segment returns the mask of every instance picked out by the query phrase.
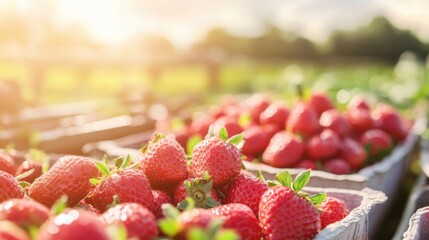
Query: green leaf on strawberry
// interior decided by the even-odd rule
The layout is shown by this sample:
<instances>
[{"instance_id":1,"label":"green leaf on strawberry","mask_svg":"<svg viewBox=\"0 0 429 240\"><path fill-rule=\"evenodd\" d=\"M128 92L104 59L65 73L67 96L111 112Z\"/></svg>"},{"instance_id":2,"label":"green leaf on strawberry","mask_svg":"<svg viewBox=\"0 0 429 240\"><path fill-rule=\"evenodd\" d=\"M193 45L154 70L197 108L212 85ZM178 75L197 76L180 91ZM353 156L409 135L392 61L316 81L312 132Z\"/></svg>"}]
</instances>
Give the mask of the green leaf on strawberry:
<instances>
[{"instance_id":1,"label":"green leaf on strawberry","mask_svg":"<svg viewBox=\"0 0 429 240\"><path fill-rule=\"evenodd\" d=\"M278 173L276 176L276 178L280 183L282 185L292 189L292 178L291 174L287 171L285 171Z\"/></svg>"},{"instance_id":2,"label":"green leaf on strawberry","mask_svg":"<svg viewBox=\"0 0 429 240\"><path fill-rule=\"evenodd\" d=\"M101 172L103 176L108 176L110 175L110 171L108 166L103 162L102 161L98 161L96 164L97 169Z\"/></svg>"},{"instance_id":3,"label":"green leaf on strawberry","mask_svg":"<svg viewBox=\"0 0 429 240\"><path fill-rule=\"evenodd\" d=\"M310 177L310 170L306 170L301 172L296 176L294 183L293 181L293 190L297 192L301 190L309 181Z\"/></svg>"},{"instance_id":4,"label":"green leaf on strawberry","mask_svg":"<svg viewBox=\"0 0 429 240\"><path fill-rule=\"evenodd\" d=\"M225 127L222 127L219 131L219 138L224 141L227 141L228 139L228 133Z\"/></svg>"},{"instance_id":5,"label":"green leaf on strawberry","mask_svg":"<svg viewBox=\"0 0 429 240\"><path fill-rule=\"evenodd\" d=\"M326 193L320 193L313 195L309 197L313 204L314 205L316 206L323 202L326 198L327 197Z\"/></svg>"}]
</instances>

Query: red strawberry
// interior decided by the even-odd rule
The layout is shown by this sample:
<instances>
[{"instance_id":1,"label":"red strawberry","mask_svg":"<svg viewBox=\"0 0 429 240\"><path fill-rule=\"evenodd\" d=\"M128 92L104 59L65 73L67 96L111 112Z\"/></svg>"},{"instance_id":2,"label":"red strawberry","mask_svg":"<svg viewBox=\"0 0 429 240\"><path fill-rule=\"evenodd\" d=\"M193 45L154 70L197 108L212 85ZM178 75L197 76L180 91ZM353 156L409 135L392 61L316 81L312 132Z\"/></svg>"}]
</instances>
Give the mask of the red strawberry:
<instances>
[{"instance_id":1,"label":"red strawberry","mask_svg":"<svg viewBox=\"0 0 429 240\"><path fill-rule=\"evenodd\" d=\"M366 132L362 135L360 140L360 144L369 150L369 155L372 156L377 156L386 154L391 148L392 146L392 142L390 137L387 133L382 130L378 129L374 129Z\"/></svg>"},{"instance_id":2,"label":"red strawberry","mask_svg":"<svg viewBox=\"0 0 429 240\"><path fill-rule=\"evenodd\" d=\"M12 222L8 221L0 221L0 239L5 240L29 240L31 239L25 231Z\"/></svg>"},{"instance_id":3,"label":"red strawberry","mask_svg":"<svg viewBox=\"0 0 429 240\"><path fill-rule=\"evenodd\" d=\"M274 135L265 151L264 152L262 157L263 161L269 165L280 168L288 167L292 167L301 160L304 155L305 151L305 146L303 142L290 133L285 131L281 131Z\"/></svg>"},{"instance_id":4,"label":"red strawberry","mask_svg":"<svg viewBox=\"0 0 429 240\"><path fill-rule=\"evenodd\" d=\"M349 110L360 109L361 109L365 110L370 111L370 107L368 103L361 97L360 96L356 96L352 98L348 104L348 106L347 106Z\"/></svg>"},{"instance_id":5,"label":"red strawberry","mask_svg":"<svg viewBox=\"0 0 429 240\"><path fill-rule=\"evenodd\" d=\"M125 203L129 202L142 204L144 207L151 208L153 205L153 197L149 182L143 171L138 169L128 168L126 169L120 169L111 173L107 173L101 180L99 184L92 190L86 201L94 206L101 212L106 211L113 202L115 194L117 196L120 203Z\"/></svg>"},{"instance_id":6,"label":"red strawberry","mask_svg":"<svg viewBox=\"0 0 429 240\"><path fill-rule=\"evenodd\" d=\"M235 230L242 239L251 240L259 240L262 236L260 227L257 219L254 213L249 207L243 204L234 203L223 205L210 209L213 215L220 217L223 221L222 227L231 229Z\"/></svg>"},{"instance_id":7,"label":"red strawberry","mask_svg":"<svg viewBox=\"0 0 429 240\"><path fill-rule=\"evenodd\" d=\"M26 228L33 226L37 227L41 226L44 222L48 220L50 216L49 209L45 206L35 201L27 199L10 199L10 200L0 203L0 220L7 220L13 222L21 227Z\"/></svg>"},{"instance_id":8,"label":"red strawberry","mask_svg":"<svg viewBox=\"0 0 429 240\"><path fill-rule=\"evenodd\" d=\"M392 107L385 105L379 105L373 113L374 119L376 122L377 127L378 127L388 133L395 139L399 141L401 141L405 139L408 133L404 123L398 113Z\"/></svg>"},{"instance_id":9,"label":"red strawberry","mask_svg":"<svg viewBox=\"0 0 429 240\"><path fill-rule=\"evenodd\" d=\"M114 206L101 215L101 219L104 223L109 225L122 224L124 225L127 231L127 237L131 238L135 237L141 240L147 240L154 239L158 234L158 230L155 216L146 208L136 203L125 203Z\"/></svg>"},{"instance_id":10,"label":"red strawberry","mask_svg":"<svg viewBox=\"0 0 429 240\"><path fill-rule=\"evenodd\" d=\"M355 170L361 169L364 166L367 155L364 149L359 143L354 140L350 138L345 138L343 141L342 149L342 153L340 154L340 158L343 159L348 162L351 168Z\"/></svg>"},{"instance_id":11,"label":"red strawberry","mask_svg":"<svg viewBox=\"0 0 429 240\"><path fill-rule=\"evenodd\" d=\"M308 137L318 132L320 128L317 112L314 109L314 108L307 104L300 101L292 110L287 121L287 129L294 133L297 133Z\"/></svg>"},{"instance_id":12,"label":"red strawberry","mask_svg":"<svg viewBox=\"0 0 429 240\"><path fill-rule=\"evenodd\" d=\"M310 158L315 159L326 159L335 156L340 149L341 143L339 136L333 131L329 129L325 129L323 132L310 138L307 144L307 153Z\"/></svg>"},{"instance_id":13,"label":"red strawberry","mask_svg":"<svg viewBox=\"0 0 429 240\"><path fill-rule=\"evenodd\" d=\"M257 156L263 153L266 148L269 144L270 138L266 130L261 127L262 126L257 126L252 126L247 129L243 132L244 142L241 152L246 155Z\"/></svg>"},{"instance_id":14,"label":"red strawberry","mask_svg":"<svg viewBox=\"0 0 429 240\"><path fill-rule=\"evenodd\" d=\"M214 119L209 116L201 116L197 118L194 118L192 122L191 123L190 128L192 133L198 135L202 138L204 138L207 134L210 126L214 121Z\"/></svg>"},{"instance_id":15,"label":"red strawberry","mask_svg":"<svg viewBox=\"0 0 429 240\"><path fill-rule=\"evenodd\" d=\"M228 116L224 116L215 121L213 125L213 132L216 134L218 134L221 128L225 128L230 136L237 135L235 134L240 134L243 130L243 128L239 125L238 120L237 118Z\"/></svg>"},{"instance_id":16,"label":"red strawberry","mask_svg":"<svg viewBox=\"0 0 429 240\"><path fill-rule=\"evenodd\" d=\"M185 211L181 213L178 217L178 221L179 221L181 227L179 235L179 239L188 239L188 233L190 229L195 228L200 228L204 229L208 227L209 223L214 219L214 217L210 210L204 209L197 209L199 208L189 211Z\"/></svg>"},{"instance_id":17,"label":"red strawberry","mask_svg":"<svg viewBox=\"0 0 429 240\"><path fill-rule=\"evenodd\" d=\"M0 153L0 170L8 173L12 175L15 175L15 160L9 155L4 153Z\"/></svg>"},{"instance_id":18,"label":"red strawberry","mask_svg":"<svg viewBox=\"0 0 429 240\"><path fill-rule=\"evenodd\" d=\"M172 201L169 195L165 192L158 190L152 190L152 193L154 198L154 202L153 213L157 219L160 218L164 217L161 206L166 203L172 203Z\"/></svg>"},{"instance_id":19,"label":"red strawberry","mask_svg":"<svg viewBox=\"0 0 429 240\"><path fill-rule=\"evenodd\" d=\"M336 132L340 137L344 137L349 135L351 128L350 124L347 120L338 110L334 109L330 109L322 113L321 117L320 115L319 123L322 127L330 129Z\"/></svg>"},{"instance_id":20,"label":"red strawberry","mask_svg":"<svg viewBox=\"0 0 429 240\"><path fill-rule=\"evenodd\" d=\"M349 174L351 172L351 168L349 163L346 161L342 159L336 158L337 159L332 159L325 162L323 166L323 169L328 172L335 174L341 175L345 174Z\"/></svg>"},{"instance_id":21,"label":"red strawberry","mask_svg":"<svg viewBox=\"0 0 429 240\"><path fill-rule=\"evenodd\" d=\"M306 169L317 170L318 167L317 166L316 162L312 160L304 159L305 160L301 160L295 167L296 168Z\"/></svg>"},{"instance_id":22,"label":"red strawberry","mask_svg":"<svg viewBox=\"0 0 429 240\"><path fill-rule=\"evenodd\" d=\"M328 225L336 222L341 220L346 217L349 213L349 212L345 203L345 202L337 198L328 196L319 206L318 208L322 211L320 215L322 229L323 229Z\"/></svg>"},{"instance_id":23,"label":"red strawberry","mask_svg":"<svg viewBox=\"0 0 429 240\"><path fill-rule=\"evenodd\" d=\"M289 111L283 103L278 102L272 104L263 111L260 115L259 122L263 125L267 125L272 124L277 125L279 129L283 130L285 128L285 124L289 115Z\"/></svg>"},{"instance_id":24,"label":"red strawberry","mask_svg":"<svg viewBox=\"0 0 429 240\"><path fill-rule=\"evenodd\" d=\"M326 94L322 93L313 93L309 100L309 105L313 107L319 116L320 116L324 111L335 108L331 100Z\"/></svg>"},{"instance_id":25,"label":"red strawberry","mask_svg":"<svg viewBox=\"0 0 429 240\"><path fill-rule=\"evenodd\" d=\"M100 240L108 240L110 239L107 234L104 225L98 217L92 213L87 211L83 210L66 209L65 211L57 216L52 218L43 224L40 230L36 239L51 240L61 239L62 240L91 240L95 239Z\"/></svg>"},{"instance_id":26,"label":"red strawberry","mask_svg":"<svg viewBox=\"0 0 429 240\"><path fill-rule=\"evenodd\" d=\"M220 200L218 196L214 190L212 190L213 181L209 178L199 178L195 179L188 179L177 185L174 197L174 204L180 208L180 203L186 199L186 197L191 197L194 201L196 207L203 208L208 208L213 207L219 205Z\"/></svg>"},{"instance_id":27,"label":"red strawberry","mask_svg":"<svg viewBox=\"0 0 429 240\"><path fill-rule=\"evenodd\" d=\"M374 127L374 120L372 119L371 112L367 110L360 108L355 108L357 109L352 109L347 112L347 118L353 130L357 131L358 132L364 132Z\"/></svg>"},{"instance_id":28,"label":"red strawberry","mask_svg":"<svg viewBox=\"0 0 429 240\"><path fill-rule=\"evenodd\" d=\"M228 134L224 128L219 131L219 136L210 136L196 145L194 148L192 155L192 166L191 168L193 176L197 178L203 178L207 173L213 180L213 186L216 188L227 184L239 174L241 169L241 155L239 149L231 143L241 144L242 136L238 135L227 140Z\"/></svg>"},{"instance_id":29,"label":"red strawberry","mask_svg":"<svg viewBox=\"0 0 429 240\"><path fill-rule=\"evenodd\" d=\"M144 155L140 163L140 169L143 170L151 184L152 188L159 189L170 188L177 185L180 182L187 178L187 162L186 155L183 149L175 139L168 138L161 134L156 134L155 138L147 144L144 150Z\"/></svg>"},{"instance_id":30,"label":"red strawberry","mask_svg":"<svg viewBox=\"0 0 429 240\"><path fill-rule=\"evenodd\" d=\"M33 172L29 175L21 179L23 181L30 183L34 182L35 179L43 174L42 169L43 168L41 164L33 161L28 161L26 160L19 166L16 172L16 175L19 175L27 172L33 170Z\"/></svg>"},{"instance_id":31,"label":"red strawberry","mask_svg":"<svg viewBox=\"0 0 429 240\"><path fill-rule=\"evenodd\" d=\"M93 205L86 202L85 199L81 200L75 207L75 209L82 209L90 212L98 216L102 215L101 214L100 211L93 206Z\"/></svg>"},{"instance_id":32,"label":"red strawberry","mask_svg":"<svg viewBox=\"0 0 429 240\"><path fill-rule=\"evenodd\" d=\"M259 210L259 202L262 195L268 188L267 183L259 179L252 175L241 174L231 182L228 187L225 193L225 198L224 203L239 203L247 205L251 208L255 215L257 215Z\"/></svg>"},{"instance_id":33,"label":"red strawberry","mask_svg":"<svg viewBox=\"0 0 429 240\"><path fill-rule=\"evenodd\" d=\"M24 192L21 188L17 180L10 174L6 172L0 170L0 184L1 188L0 195L0 203L7 200L14 198L23 198L24 196Z\"/></svg>"},{"instance_id":34,"label":"red strawberry","mask_svg":"<svg viewBox=\"0 0 429 240\"><path fill-rule=\"evenodd\" d=\"M50 170L35 180L29 189L28 193L30 197L43 204L49 207L58 199L63 195L68 195L68 206L74 206L88 194L92 187L92 186L89 180L98 176L99 172L93 159L76 156L64 156L59 159L52 167Z\"/></svg>"},{"instance_id":35,"label":"red strawberry","mask_svg":"<svg viewBox=\"0 0 429 240\"><path fill-rule=\"evenodd\" d=\"M324 200L324 195L315 195L308 197L301 196L299 192L309 180L310 171L308 170L299 174L293 184L289 172L284 172L277 174L277 180L285 186L275 186L264 193L261 198L259 206L259 220L265 239L275 240L279 239L310 239L320 231L321 227L319 212L314 205Z\"/></svg>"},{"instance_id":36,"label":"red strawberry","mask_svg":"<svg viewBox=\"0 0 429 240\"><path fill-rule=\"evenodd\" d=\"M246 100L246 105L247 111L250 115L253 121L258 122L261 114L270 104L269 100L264 96L260 94L256 94L254 95L253 95Z\"/></svg>"}]
</instances>

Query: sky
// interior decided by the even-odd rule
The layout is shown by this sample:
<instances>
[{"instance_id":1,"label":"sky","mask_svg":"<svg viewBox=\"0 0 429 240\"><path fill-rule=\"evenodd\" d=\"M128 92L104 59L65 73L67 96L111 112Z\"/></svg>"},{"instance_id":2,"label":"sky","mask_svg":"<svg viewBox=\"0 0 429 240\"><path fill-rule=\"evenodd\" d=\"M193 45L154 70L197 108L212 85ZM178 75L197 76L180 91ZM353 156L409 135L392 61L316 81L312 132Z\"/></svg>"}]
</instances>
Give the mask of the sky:
<instances>
[{"instance_id":1,"label":"sky","mask_svg":"<svg viewBox=\"0 0 429 240\"><path fill-rule=\"evenodd\" d=\"M340 29L349 29L366 24L375 16L384 15L397 27L414 31L423 40L429 43L429 23L427 11L429 7L429 0L281 0L173 0L42 0L48 5L52 7L51 12L59 23L77 22L83 25L90 34L93 39L110 44L125 42L140 32L151 33L160 33L166 35L176 46L185 48L203 37L210 28L220 26L235 34L249 36L253 36L263 33L265 24L269 22L287 31L294 31L301 35L314 41L321 42L325 41L333 30ZM0 8L6 2L16 1L24 10L42 6L40 1L24 0L0 0Z\"/></svg>"}]
</instances>

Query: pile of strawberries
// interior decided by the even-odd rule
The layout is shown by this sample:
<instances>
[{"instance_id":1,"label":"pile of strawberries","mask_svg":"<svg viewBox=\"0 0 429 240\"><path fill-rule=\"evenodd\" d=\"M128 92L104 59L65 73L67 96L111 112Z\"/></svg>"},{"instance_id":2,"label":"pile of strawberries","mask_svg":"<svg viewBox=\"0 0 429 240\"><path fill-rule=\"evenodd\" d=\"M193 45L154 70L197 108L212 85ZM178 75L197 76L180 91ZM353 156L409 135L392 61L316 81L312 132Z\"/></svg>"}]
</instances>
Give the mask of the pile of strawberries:
<instances>
[{"instance_id":1,"label":"pile of strawberries","mask_svg":"<svg viewBox=\"0 0 429 240\"><path fill-rule=\"evenodd\" d=\"M340 110L325 93L314 93L307 99L296 102L292 108L288 108L284 102L272 102L263 95L253 95L243 101L237 101L232 98L225 101L219 106L211 107L208 114L203 114L196 116L187 124L177 127L172 126L169 122L161 122L157 125L159 130L172 132L184 148L188 141L195 136L204 137L212 123L216 132L224 126L231 134L243 133L245 141L241 152L245 155L247 161L261 162L277 168L298 168L323 170L336 174L346 174L354 172L383 158L399 143L407 137L411 126L410 122L403 119L394 108L386 104L379 104L372 109L362 97L356 96L349 102L344 111Z\"/></svg>"},{"instance_id":2,"label":"pile of strawberries","mask_svg":"<svg viewBox=\"0 0 429 240\"><path fill-rule=\"evenodd\" d=\"M78 156L63 156L49 170L38 172L41 163L32 162L32 166L25 169L34 169L14 177L16 166L13 158L7 154L0 154L0 239L31 239L42 240L59 239L63 240L110 239L239 239L310 239L329 224L339 221L349 214L345 203L339 199L328 197L324 193L312 194L301 191L309 180L310 170L303 171L293 180L289 172L282 172L277 175L277 181L266 181L260 176L259 178L242 169L242 156L239 149L243 144L242 135L235 135L229 138L226 130L222 127L216 135L212 132L203 140L192 147L192 155L187 157L184 150L175 139L158 134L142 149L143 155L139 161L132 162L130 157L121 157L110 161L106 160L98 161L90 158ZM26 183L21 181L33 174L38 175ZM20 168L29 164L24 162Z\"/></svg>"}]
</instances>

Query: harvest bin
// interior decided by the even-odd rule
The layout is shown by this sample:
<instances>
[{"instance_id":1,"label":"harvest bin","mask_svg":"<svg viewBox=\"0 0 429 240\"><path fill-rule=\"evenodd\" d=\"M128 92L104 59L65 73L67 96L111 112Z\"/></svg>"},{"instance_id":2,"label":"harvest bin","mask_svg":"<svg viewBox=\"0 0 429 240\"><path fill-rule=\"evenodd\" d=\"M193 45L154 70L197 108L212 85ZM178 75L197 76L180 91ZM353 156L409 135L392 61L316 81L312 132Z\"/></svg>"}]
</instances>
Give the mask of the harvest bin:
<instances>
[{"instance_id":1,"label":"harvest bin","mask_svg":"<svg viewBox=\"0 0 429 240\"><path fill-rule=\"evenodd\" d=\"M409 222L409 227L405 233L404 232L403 239L406 240L424 240L429 239L429 207L425 207L417 210L418 211L414 214L413 214Z\"/></svg>"}]
</instances>

